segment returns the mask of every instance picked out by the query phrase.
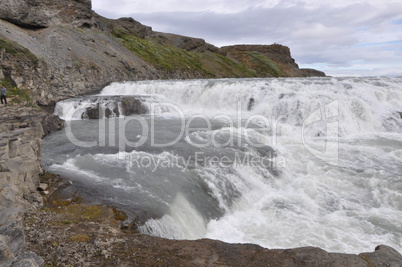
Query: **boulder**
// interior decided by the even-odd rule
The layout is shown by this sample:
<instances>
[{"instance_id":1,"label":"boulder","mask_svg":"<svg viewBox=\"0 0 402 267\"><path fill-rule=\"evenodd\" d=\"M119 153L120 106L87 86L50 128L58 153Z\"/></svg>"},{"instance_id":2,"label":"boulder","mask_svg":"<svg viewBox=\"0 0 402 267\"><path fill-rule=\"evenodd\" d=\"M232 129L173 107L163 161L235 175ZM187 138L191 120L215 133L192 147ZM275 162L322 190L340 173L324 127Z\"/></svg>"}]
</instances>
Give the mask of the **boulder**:
<instances>
[{"instance_id":1,"label":"boulder","mask_svg":"<svg viewBox=\"0 0 402 267\"><path fill-rule=\"evenodd\" d=\"M99 104L98 102L95 106L86 108L85 112L81 114L81 119L100 119L100 115Z\"/></svg>"},{"instance_id":2,"label":"boulder","mask_svg":"<svg viewBox=\"0 0 402 267\"><path fill-rule=\"evenodd\" d=\"M33 28L48 27L51 19L50 15L45 12L38 9L39 4L38 1L16 0L2 0L0 11L0 18L4 20L8 21L17 25Z\"/></svg>"},{"instance_id":3,"label":"boulder","mask_svg":"<svg viewBox=\"0 0 402 267\"><path fill-rule=\"evenodd\" d=\"M48 188L49 187L48 184L44 183L40 183L38 187L38 190L41 191L46 191Z\"/></svg>"},{"instance_id":4,"label":"boulder","mask_svg":"<svg viewBox=\"0 0 402 267\"><path fill-rule=\"evenodd\" d=\"M374 252L368 253L361 253L359 256L365 260L367 262L368 266L386 266L395 267L402 266L402 259L401 254L394 249L388 246L384 245L380 245L376 247Z\"/></svg>"},{"instance_id":5,"label":"boulder","mask_svg":"<svg viewBox=\"0 0 402 267\"><path fill-rule=\"evenodd\" d=\"M144 103L143 97L137 96L94 96L87 98L78 98L77 101L87 101L92 102L90 106L86 108L84 112L81 115L81 119L96 119L109 118L123 116L128 116L136 114L144 114L148 113L148 109ZM67 101L74 101L74 99L71 99Z\"/></svg>"},{"instance_id":6,"label":"boulder","mask_svg":"<svg viewBox=\"0 0 402 267\"><path fill-rule=\"evenodd\" d=\"M8 21L19 26L30 28L45 28L54 25L66 24L78 26L92 25L93 12L91 9L91 0L66 0L62 2L47 0L3 0L0 9L0 19Z\"/></svg>"},{"instance_id":7,"label":"boulder","mask_svg":"<svg viewBox=\"0 0 402 267\"><path fill-rule=\"evenodd\" d=\"M128 116L136 114L146 114L148 111L147 107L143 104L141 100L136 98L137 97L124 97L121 102L122 104L123 115Z\"/></svg>"}]
</instances>

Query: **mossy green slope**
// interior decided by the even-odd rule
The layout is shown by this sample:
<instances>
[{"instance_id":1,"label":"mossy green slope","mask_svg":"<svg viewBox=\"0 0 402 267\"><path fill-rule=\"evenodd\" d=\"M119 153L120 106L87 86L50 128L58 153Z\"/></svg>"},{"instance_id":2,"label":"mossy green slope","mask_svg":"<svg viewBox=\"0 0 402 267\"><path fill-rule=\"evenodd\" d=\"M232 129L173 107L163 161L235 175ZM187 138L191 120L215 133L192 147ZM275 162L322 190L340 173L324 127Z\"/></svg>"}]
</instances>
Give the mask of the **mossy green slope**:
<instances>
[{"instance_id":1,"label":"mossy green slope","mask_svg":"<svg viewBox=\"0 0 402 267\"><path fill-rule=\"evenodd\" d=\"M28 60L36 64L38 63L39 59L27 49L21 46L14 42L7 40L4 39L0 37L0 50L12 55L18 59L23 59Z\"/></svg>"},{"instance_id":2,"label":"mossy green slope","mask_svg":"<svg viewBox=\"0 0 402 267\"><path fill-rule=\"evenodd\" d=\"M239 78L242 77L280 77L284 75L280 69L274 61L257 52L250 52L244 53L244 60L239 61L231 59L219 53L213 51L195 52L175 47L166 42L160 42L160 40L149 38L141 38L133 34L126 33L118 29L114 29L112 33L116 38L120 39L124 46L133 52L143 60L150 64L158 70L164 70L170 72L180 71L189 72L193 74L200 74L197 76L210 78L233 77Z\"/></svg>"},{"instance_id":3,"label":"mossy green slope","mask_svg":"<svg viewBox=\"0 0 402 267\"><path fill-rule=\"evenodd\" d=\"M0 37L0 53L2 54L4 53L12 57L11 60L18 63L22 61L29 62L34 65L38 65L39 59L27 49L12 41L4 39ZM10 103L23 103L26 105L32 105L30 94L28 89L22 88L18 88L9 75L5 75L1 81L0 80L1 84L7 88L7 96L11 99ZM16 64L16 68L15 68L17 72L22 72L23 64Z\"/></svg>"},{"instance_id":4,"label":"mossy green slope","mask_svg":"<svg viewBox=\"0 0 402 267\"><path fill-rule=\"evenodd\" d=\"M253 51L250 52L243 52L242 58L242 62L246 67L251 69L255 71L257 76L262 77L269 75L269 76L278 77L283 77L287 75L281 70L281 69L276 62L268 58L259 52Z\"/></svg>"}]
</instances>

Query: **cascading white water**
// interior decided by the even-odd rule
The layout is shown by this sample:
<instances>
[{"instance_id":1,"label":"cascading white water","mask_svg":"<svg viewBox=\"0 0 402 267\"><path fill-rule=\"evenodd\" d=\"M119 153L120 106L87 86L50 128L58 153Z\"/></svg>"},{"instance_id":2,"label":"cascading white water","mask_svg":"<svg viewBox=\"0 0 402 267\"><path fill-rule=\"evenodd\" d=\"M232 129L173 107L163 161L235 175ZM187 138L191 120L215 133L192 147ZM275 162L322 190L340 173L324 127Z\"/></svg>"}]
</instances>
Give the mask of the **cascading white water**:
<instances>
[{"instance_id":1,"label":"cascading white water","mask_svg":"<svg viewBox=\"0 0 402 267\"><path fill-rule=\"evenodd\" d=\"M97 118L102 119L112 117L124 117L124 111L122 105L122 101L129 99L133 99L137 100L148 110L152 110L154 114L162 114L170 111L170 109L161 105L157 104L161 102L166 102L166 99L160 96L150 95L143 95L135 94L125 98L121 96L107 96L97 95L64 100L57 103L55 107L55 115L56 115L65 120L75 120L88 119L87 113L89 109L95 110ZM109 117L107 114L108 110L110 112Z\"/></svg>"},{"instance_id":2,"label":"cascading white water","mask_svg":"<svg viewBox=\"0 0 402 267\"><path fill-rule=\"evenodd\" d=\"M389 131L402 132L401 125L395 122L401 109L401 98L400 78L374 78L311 78L307 79L299 78L263 79L239 79L167 81L148 81L117 83L113 83L102 90L101 95L130 95L134 94L157 95L163 96L167 102L176 104L187 114L203 114L232 113L238 111L239 106L243 112L247 110L248 104L251 98L256 100L251 114L259 114L271 119L279 119L289 125L300 126L307 117L317 110L335 101L338 106L340 127L341 134L349 134L376 131Z\"/></svg>"},{"instance_id":3,"label":"cascading white water","mask_svg":"<svg viewBox=\"0 0 402 267\"><path fill-rule=\"evenodd\" d=\"M129 82L113 83L102 90L99 96L126 95L139 95L158 99L147 102L156 122L155 139L159 144L174 139L183 125L192 129L181 137L177 143L168 147L156 148L149 143L122 154L105 154L71 149L63 143L70 155L65 158L53 155L50 148L65 142L55 137L47 141L49 148L44 155L51 170L70 177L79 174L81 181L88 180L88 186L99 186L103 197L113 199L112 203L123 203L127 206L136 205L159 212L160 216L148 221L139 229L145 233L178 239L193 239L205 237L231 242L252 243L271 248L285 248L303 246L317 246L330 251L354 253L371 250L378 244L389 245L402 252L402 175L402 78L373 77L369 78L303 78L281 79L239 79ZM136 125L127 131L138 137L142 133ZM87 131L93 122L84 122ZM228 160L216 163L213 158ZM68 107L59 113L64 115ZM204 144L200 148L193 144Z\"/></svg>"}]
</instances>

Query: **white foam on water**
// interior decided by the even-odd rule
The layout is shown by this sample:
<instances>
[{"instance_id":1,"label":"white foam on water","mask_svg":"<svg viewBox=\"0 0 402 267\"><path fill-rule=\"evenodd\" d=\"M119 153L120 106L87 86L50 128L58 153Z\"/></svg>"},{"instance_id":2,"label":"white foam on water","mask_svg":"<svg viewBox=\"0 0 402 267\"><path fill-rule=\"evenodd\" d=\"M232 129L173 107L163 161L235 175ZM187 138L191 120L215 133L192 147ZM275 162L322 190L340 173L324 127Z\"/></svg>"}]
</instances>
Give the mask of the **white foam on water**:
<instances>
[{"instance_id":1,"label":"white foam on water","mask_svg":"<svg viewBox=\"0 0 402 267\"><path fill-rule=\"evenodd\" d=\"M285 248L305 246L316 246L335 252L359 253L363 251L368 251L379 244L387 244L401 251L402 231L399 218L402 218L402 182L401 178L402 168L400 159L393 157L395 151L387 152L377 147L346 147L344 152L341 144L342 168L332 167L324 164L313 156L305 153L301 146L286 146L279 149L279 154L286 159L286 167L279 176L272 179L265 179L249 170L243 169L251 183L258 181L253 188L241 188L242 196L229 209L223 217L212 221L208 224L206 237L233 243L253 243L270 248ZM377 162L366 163L365 158L371 159L379 158ZM364 164L372 166L361 166Z\"/></svg>"},{"instance_id":2,"label":"white foam on water","mask_svg":"<svg viewBox=\"0 0 402 267\"><path fill-rule=\"evenodd\" d=\"M206 233L206 222L202 215L193 207L180 192L176 197L173 203L169 204L169 212L159 219L149 219L144 225L139 227L139 230L144 233L172 239L199 239L204 237Z\"/></svg>"},{"instance_id":3,"label":"white foam on water","mask_svg":"<svg viewBox=\"0 0 402 267\"><path fill-rule=\"evenodd\" d=\"M214 136L233 134L234 139L239 137L237 133L247 134L256 140L274 148L282 162L277 176L262 166L242 164L224 168L214 165L200 166L192 171L202 180L224 214L220 217L207 221L201 212L180 192L176 192L171 202L166 202L169 207L168 211L162 218L150 220L144 225L143 232L170 238L191 239L206 237L236 243L252 243L271 248L285 248L305 246L317 246L332 252L358 253L371 250L379 244L386 244L402 252L402 138L402 89L402 78L367 78L224 79L218 80L152 81L113 83L105 88L100 95L152 95L162 99L159 104L175 105L179 109L165 109L153 112L161 119L178 116L181 111L185 116L202 115L212 117L219 115L227 115L231 118L241 115L240 124L254 115L263 116L269 121L265 130L247 129L242 125L228 125L217 130L193 131L185 141L203 142ZM97 155L100 166L119 166L129 173L149 178L150 169L140 169L124 161L115 160L119 155ZM78 161L68 160L63 168L86 170ZM136 151L129 154L138 158L150 156L145 152ZM164 177L163 170L157 168L155 176ZM242 153L255 155L256 151L244 149ZM251 97L255 100L252 109L248 110ZM88 173L90 177L99 175L91 169ZM119 180L118 186L125 188L124 180ZM158 154L151 157L162 158L168 154ZM97 179L107 179L108 175L102 174Z\"/></svg>"},{"instance_id":4,"label":"white foam on water","mask_svg":"<svg viewBox=\"0 0 402 267\"><path fill-rule=\"evenodd\" d=\"M278 79L240 79L196 80L146 81L118 83L113 83L103 89L100 95L124 95L141 94L162 96L171 104L175 104L186 114L235 114L242 111L246 116L254 114L260 114L271 120L278 120L287 124L299 126L312 114L318 110L323 119L331 119L325 116L335 115L339 119L341 135L345 135L362 132L379 131L402 131L402 125L395 121L401 108L402 94L400 87L401 78L368 78L364 79L352 78L325 78L309 79L297 78L287 79L282 78ZM255 100L252 111L248 112L248 105L251 98ZM329 109L331 104L336 108L337 114L331 114Z\"/></svg>"}]
</instances>

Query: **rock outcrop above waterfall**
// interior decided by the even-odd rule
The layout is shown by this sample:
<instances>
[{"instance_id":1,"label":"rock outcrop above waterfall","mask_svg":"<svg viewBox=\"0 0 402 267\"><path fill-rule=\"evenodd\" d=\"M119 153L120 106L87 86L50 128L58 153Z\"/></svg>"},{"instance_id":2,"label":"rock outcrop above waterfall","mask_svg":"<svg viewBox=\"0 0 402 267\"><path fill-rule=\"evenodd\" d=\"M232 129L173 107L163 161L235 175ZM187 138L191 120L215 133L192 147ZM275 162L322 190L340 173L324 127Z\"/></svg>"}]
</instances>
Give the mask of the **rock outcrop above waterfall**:
<instances>
[{"instance_id":1,"label":"rock outcrop above waterfall","mask_svg":"<svg viewBox=\"0 0 402 267\"><path fill-rule=\"evenodd\" d=\"M239 46L219 48L207 43L202 39L157 32L131 18L112 20L100 16L91 10L91 0L67 0L62 2L46 0L3 0L0 6L0 79L10 87L15 87L28 92L33 102L42 105L49 105L59 100L97 91L111 82L129 80L243 77L321 76L323 72L300 70L290 55L289 48L280 45L258 46Z\"/></svg>"},{"instance_id":2,"label":"rock outcrop above waterfall","mask_svg":"<svg viewBox=\"0 0 402 267\"><path fill-rule=\"evenodd\" d=\"M247 68L255 70L258 76L263 77L281 76L282 77L296 77L326 76L324 72L312 69L300 69L296 62L291 56L290 50L288 47L278 44L273 44L271 45L242 45L226 46L219 49L220 52L225 56L247 67Z\"/></svg>"}]
</instances>

